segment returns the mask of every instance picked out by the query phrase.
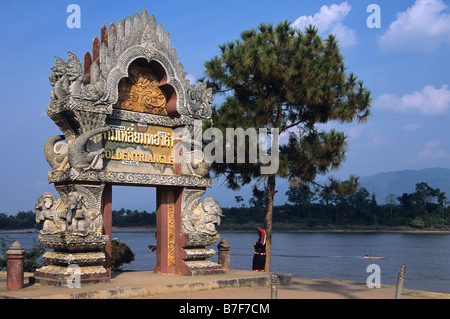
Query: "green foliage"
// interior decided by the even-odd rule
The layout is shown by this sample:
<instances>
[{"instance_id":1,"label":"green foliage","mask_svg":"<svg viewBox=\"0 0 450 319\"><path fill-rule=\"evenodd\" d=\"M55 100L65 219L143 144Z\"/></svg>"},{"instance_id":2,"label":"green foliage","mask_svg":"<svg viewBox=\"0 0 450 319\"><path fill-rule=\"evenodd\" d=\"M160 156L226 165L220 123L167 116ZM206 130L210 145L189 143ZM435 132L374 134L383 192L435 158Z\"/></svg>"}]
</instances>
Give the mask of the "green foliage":
<instances>
[{"instance_id":1,"label":"green foliage","mask_svg":"<svg viewBox=\"0 0 450 319\"><path fill-rule=\"evenodd\" d=\"M394 196L389 196L387 204L378 204L374 194L370 194L366 188L358 187L354 192L344 192L338 191L324 192L319 188L311 188L303 184L290 187L286 194L289 202L281 206L274 206L273 214L274 218L273 228L278 231L287 230L323 230L352 229L356 230L369 229L430 230L450 230L450 207L446 206L443 200L446 195L437 189L433 189L425 183L419 183L414 193L401 195L396 202ZM223 208L223 212L226 217L219 230L250 230L262 224L264 220L264 214L254 206L246 207ZM423 201L419 201L418 198L423 198L423 190L427 190L427 194L431 194L427 199L427 204L423 207Z\"/></svg>"},{"instance_id":2,"label":"green foliage","mask_svg":"<svg viewBox=\"0 0 450 319\"><path fill-rule=\"evenodd\" d=\"M136 210L131 211L131 210L123 208L117 211L115 209L112 213L112 226L123 227L152 227L156 226L156 212L149 213L145 210L140 212Z\"/></svg>"},{"instance_id":3,"label":"green foliage","mask_svg":"<svg viewBox=\"0 0 450 319\"><path fill-rule=\"evenodd\" d=\"M114 270L121 270L121 268L124 264L128 264L135 260L134 255L134 254L130 248L127 244L121 241L116 238L114 238L111 242L111 269Z\"/></svg>"},{"instance_id":4,"label":"green foliage","mask_svg":"<svg viewBox=\"0 0 450 319\"><path fill-rule=\"evenodd\" d=\"M0 230L9 230L28 229L32 229L36 227L35 213L31 211L25 212L21 211L14 215L7 215L3 213L0 213Z\"/></svg>"},{"instance_id":5,"label":"green foliage","mask_svg":"<svg viewBox=\"0 0 450 319\"><path fill-rule=\"evenodd\" d=\"M33 243L33 245L30 249L26 250L24 257L24 271L27 272L33 272L38 268L43 267L45 263L42 258L41 258L44 253L46 250L45 246L42 243L38 242L33 238L34 245Z\"/></svg>"}]
</instances>

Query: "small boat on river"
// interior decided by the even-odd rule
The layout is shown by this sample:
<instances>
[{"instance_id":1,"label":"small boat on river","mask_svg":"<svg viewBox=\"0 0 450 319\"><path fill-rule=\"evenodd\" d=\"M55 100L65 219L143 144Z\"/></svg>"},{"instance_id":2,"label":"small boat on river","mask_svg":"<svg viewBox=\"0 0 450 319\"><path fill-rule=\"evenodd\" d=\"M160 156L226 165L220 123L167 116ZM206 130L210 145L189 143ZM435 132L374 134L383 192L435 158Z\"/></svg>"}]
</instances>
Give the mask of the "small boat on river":
<instances>
[{"instance_id":1,"label":"small boat on river","mask_svg":"<svg viewBox=\"0 0 450 319\"><path fill-rule=\"evenodd\" d=\"M371 259L382 260L387 258L385 257L376 257L368 255L366 255L365 254L364 259Z\"/></svg>"}]
</instances>

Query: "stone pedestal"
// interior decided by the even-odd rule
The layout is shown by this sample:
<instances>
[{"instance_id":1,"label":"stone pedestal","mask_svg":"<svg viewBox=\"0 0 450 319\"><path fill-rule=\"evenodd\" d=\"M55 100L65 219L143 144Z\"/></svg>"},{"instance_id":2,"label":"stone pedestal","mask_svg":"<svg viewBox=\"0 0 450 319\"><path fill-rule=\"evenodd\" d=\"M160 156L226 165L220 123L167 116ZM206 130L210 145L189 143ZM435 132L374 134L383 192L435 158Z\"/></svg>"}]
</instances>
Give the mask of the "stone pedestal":
<instances>
[{"instance_id":1,"label":"stone pedestal","mask_svg":"<svg viewBox=\"0 0 450 319\"><path fill-rule=\"evenodd\" d=\"M36 270L35 275L35 281L39 284L60 287L71 286L73 279L82 285L109 281L109 276L107 271L103 266L105 259L105 254L102 250L108 241L108 236L101 236L92 234L86 235L78 233L65 232L51 235L47 235L39 234L39 240L48 248L53 248L54 252L46 252L43 256L44 261L50 264Z\"/></svg>"},{"instance_id":2,"label":"stone pedestal","mask_svg":"<svg viewBox=\"0 0 450 319\"><path fill-rule=\"evenodd\" d=\"M221 274L226 272L226 269L219 264L206 259L213 257L215 253L214 249L206 248L206 246L212 245L220 239L220 235L216 234L217 235L201 234L196 233L188 235L190 239L187 244L183 249L186 253L186 257L184 258L184 262L189 269L191 275Z\"/></svg>"},{"instance_id":3,"label":"stone pedestal","mask_svg":"<svg viewBox=\"0 0 450 319\"><path fill-rule=\"evenodd\" d=\"M23 288L24 276L24 257L25 251L18 241L15 241L9 248L6 252L7 262L7 290L14 290Z\"/></svg>"},{"instance_id":4,"label":"stone pedestal","mask_svg":"<svg viewBox=\"0 0 450 319\"><path fill-rule=\"evenodd\" d=\"M229 270L231 269L231 262L230 245L226 238L222 238L218 246L219 253L218 254L218 259L219 263L224 269Z\"/></svg>"}]
</instances>

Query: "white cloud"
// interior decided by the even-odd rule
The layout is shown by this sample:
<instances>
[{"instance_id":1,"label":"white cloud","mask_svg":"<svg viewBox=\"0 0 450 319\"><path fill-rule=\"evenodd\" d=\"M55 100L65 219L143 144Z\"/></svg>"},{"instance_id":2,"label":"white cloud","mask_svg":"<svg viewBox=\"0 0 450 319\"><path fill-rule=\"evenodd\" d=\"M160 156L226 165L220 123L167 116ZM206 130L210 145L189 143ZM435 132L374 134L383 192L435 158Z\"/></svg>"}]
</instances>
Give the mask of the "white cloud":
<instances>
[{"instance_id":1,"label":"white cloud","mask_svg":"<svg viewBox=\"0 0 450 319\"><path fill-rule=\"evenodd\" d=\"M301 16L295 20L291 27L302 30L310 25L316 26L321 34L326 33L334 34L342 47L349 47L355 45L357 42L356 31L345 26L342 22L351 10L351 7L346 1L338 5L334 3L330 6L323 5L320 9L318 13L314 14L314 16Z\"/></svg>"},{"instance_id":2,"label":"white cloud","mask_svg":"<svg viewBox=\"0 0 450 319\"><path fill-rule=\"evenodd\" d=\"M416 0L413 6L409 7L405 12L399 12L395 21L391 23L387 31L377 40L382 49L389 50L418 50L428 52L435 50L443 43L450 43L450 14L443 12L447 9L447 5L441 0Z\"/></svg>"},{"instance_id":3,"label":"white cloud","mask_svg":"<svg viewBox=\"0 0 450 319\"><path fill-rule=\"evenodd\" d=\"M415 123L410 123L412 124L408 124L404 125L401 127L403 131L414 131L419 129L423 126L421 124Z\"/></svg>"},{"instance_id":4,"label":"white cloud","mask_svg":"<svg viewBox=\"0 0 450 319\"><path fill-rule=\"evenodd\" d=\"M389 136L382 134L381 134L378 132L372 132L370 138L372 139L368 142L368 146L372 148L373 147L386 146L395 144L394 143L394 142Z\"/></svg>"},{"instance_id":5,"label":"white cloud","mask_svg":"<svg viewBox=\"0 0 450 319\"><path fill-rule=\"evenodd\" d=\"M384 109L389 109L395 112L405 113L406 112L417 112L424 115L438 115L445 114L450 107L450 91L447 85L442 85L442 87L437 89L434 86L428 85L419 91L416 91L410 94L406 94L401 97L395 94L384 94L377 98L374 104L377 107Z\"/></svg>"},{"instance_id":6,"label":"white cloud","mask_svg":"<svg viewBox=\"0 0 450 319\"><path fill-rule=\"evenodd\" d=\"M432 140L425 143L423 150L419 151L417 155L417 159L420 160L428 159L445 158L450 157L450 154L443 150L439 148L439 147L441 143L439 140Z\"/></svg>"}]
</instances>

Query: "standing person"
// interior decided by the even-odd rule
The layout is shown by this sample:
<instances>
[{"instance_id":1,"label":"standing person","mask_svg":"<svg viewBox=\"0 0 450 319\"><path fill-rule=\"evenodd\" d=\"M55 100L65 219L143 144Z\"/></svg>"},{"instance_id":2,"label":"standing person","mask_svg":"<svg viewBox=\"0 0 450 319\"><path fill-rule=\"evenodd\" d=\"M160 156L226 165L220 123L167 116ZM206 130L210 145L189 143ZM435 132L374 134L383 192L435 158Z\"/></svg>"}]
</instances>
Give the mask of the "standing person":
<instances>
[{"instance_id":1,"label":"standing person","mask_svg":"<svg viewBox=\"0 0 450 319\"><path fill-rule=\"evenodd\" d=\"M255 253L253 259L253 263L252 267L253 271L265 271L266 251L266 234L265 230L259 227L257 227L257 232L258 230L259 236L258 240L253 246Z\"/></svg>"}]
</instances>

